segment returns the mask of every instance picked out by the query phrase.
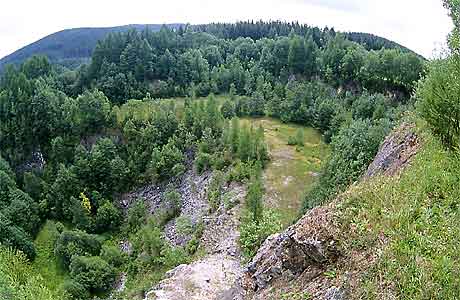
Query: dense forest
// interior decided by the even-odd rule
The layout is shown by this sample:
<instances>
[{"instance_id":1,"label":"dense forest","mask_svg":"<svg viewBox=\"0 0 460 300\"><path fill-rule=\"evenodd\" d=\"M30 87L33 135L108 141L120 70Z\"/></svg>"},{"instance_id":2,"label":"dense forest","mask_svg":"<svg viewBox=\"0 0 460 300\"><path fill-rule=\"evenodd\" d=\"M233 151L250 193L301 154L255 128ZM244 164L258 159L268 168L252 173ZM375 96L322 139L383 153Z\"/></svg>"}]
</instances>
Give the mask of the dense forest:
<instances>
[{"instance_id":1,"label":"dense forest","mask_svg":"<svg viewBox=\"0 0 460 300\"><path fill-rule=\"evenodd\" d=\"M163 28L157 32L148 30L112 34L97 44L90 62L74 71L54 67L45 57L33 57L18 67L8 66L0 82L0 243L25 253L16 260L35 259L36 251L33 240L46 220L60 221L55 229L54 255L60 260L68 277L64 291L74 299L85 299L109 291L118 273L124 267L132 274L146 272L152 268L170 268L184 262L196 249L196 239L184 248L172 248L160 235L166 222L177 215L177 204L149 218L141 204L123 214L118 201L120 194L147 183L160 182L182 175L191 164L200 172L210 169L222 173L223 181L241 181L249 184L246 221L257 234L242 232L242 244L248 244L246 253L249 257L274 228L264 223L260 172L269 158L262 128L252 128L239 125L238 117L268 116L318 129L333 149L315 188L305 196L304 211L324 202L360 176L374 156L382 140L412 103L411 94L424 69L424 60L414 53L377 40L373 36L355 35L351 39L330 29L321 30L297 24L248 22L236 24L214 24L195 27ZM0 293L27 300L39 280L26 278L10 282L3 275L13 271L0 269ZM115 235L133 236L134 251L128 258L107 241ZM167 195L169 202L178 203L178 191L170 185ZM42 290L40 299L58 299L65 296ZM159 100L173 97L186 98L183 105L170 101ZM0 251L0 259L5 260L13 255L6 249ZM214 97L218 94L226 95L226 100L220 104ZM155 109L145 110L146 105L154 105ZM216 182L216 192L222 183ZM214 194L209 201L219 198Z\"/></svg>"}]
</instances>

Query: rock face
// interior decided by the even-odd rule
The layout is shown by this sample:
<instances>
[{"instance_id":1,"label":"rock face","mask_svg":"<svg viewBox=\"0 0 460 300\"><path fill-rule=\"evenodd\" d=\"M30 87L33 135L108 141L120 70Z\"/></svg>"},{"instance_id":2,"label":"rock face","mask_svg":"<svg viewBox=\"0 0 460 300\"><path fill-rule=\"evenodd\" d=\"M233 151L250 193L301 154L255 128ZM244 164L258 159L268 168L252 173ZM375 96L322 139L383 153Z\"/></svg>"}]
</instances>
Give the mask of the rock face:
<instances>
[{"instance_id":1,"label":"rock face","mask_svg":"<svg viewBox=\"0 0 460 300\"><path fill-rule=\"evenodd\" d=\"M364 177L367 178L371 177L379 173L383 173L385 175L393 175L403 168L416 153L420 146L419 139L415 131L415 127L413 124L403 123L402 125L386 138L384 142L381 146L374 160L370 165Z\"/></svg>"}]
</instances>

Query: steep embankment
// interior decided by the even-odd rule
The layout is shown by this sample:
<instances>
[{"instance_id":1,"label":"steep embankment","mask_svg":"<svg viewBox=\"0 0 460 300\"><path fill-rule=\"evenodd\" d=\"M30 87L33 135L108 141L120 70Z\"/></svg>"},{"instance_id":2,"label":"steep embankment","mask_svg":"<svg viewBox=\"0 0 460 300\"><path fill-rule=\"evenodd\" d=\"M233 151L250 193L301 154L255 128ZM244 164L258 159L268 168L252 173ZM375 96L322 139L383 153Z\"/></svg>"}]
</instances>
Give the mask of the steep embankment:
<instances>
[{"instance_id":1,"label":"steep embankment","mask_svg":"<svg viewBox=\"0 0 460 300\"><path fill-rule=\"evenodd\" d=\"M393 216L399 213L382 202L373 202L376 198L366 197L366 193L371 193L375 196L376 191L380 192L379 201L389 197L388 192L374 188L384 181L387 185L399 185L399 176L410 176L398 173L418 151L420 138L416 135L414 126L404 124L387 138L367 173L377 177L366 179L351 188L328 205L313 209L296 223L285 231L267 239L247 268L244 275L233 289L228 294L227 299L351 299L366 294L367 287L363 282L370 275L383 274L378 270L372 268L382 262L383 255L392 243L391 226L383 230L381 220L368 218L373 214ZM379 281L378 277L371 277L370 281L375 281L377 291L373 297L380 299L392 299L398 292L397 288L389 282ZM398 177L386 177L397 173ZM386 291L385 297L382 297L381 291ZM397 223L388 225L399 226ZM364 298L370 298L369 293ZM417 166L422 162L416 161Z\"/></svg>"}]
</instances>

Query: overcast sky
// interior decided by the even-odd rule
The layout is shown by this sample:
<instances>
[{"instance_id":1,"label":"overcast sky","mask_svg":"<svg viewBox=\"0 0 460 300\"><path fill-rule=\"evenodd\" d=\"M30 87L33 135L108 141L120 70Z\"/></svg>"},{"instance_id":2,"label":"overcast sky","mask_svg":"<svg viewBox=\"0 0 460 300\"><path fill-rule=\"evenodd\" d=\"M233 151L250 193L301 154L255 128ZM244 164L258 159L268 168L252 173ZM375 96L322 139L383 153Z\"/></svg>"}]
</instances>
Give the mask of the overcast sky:
<instances>
[{"instance_id":1,"label":"overcast sky","mask_svg":"<svg viewBox=\"0 0 460 300\"><path fill-rule=\"evenodd\" d=\"M271 0L109 0L85 0L73 1L51 0L3 0L0 6L0 58L51 33L69 28L82 27L100 27L133 24L189 23L193 24L215 22L231 22L252 19L297 21L315 26L327 26L343 31L357 31L373 33L398 42L427 57L432 57L433 51L443 47L446 35L451 31L451 22L441 4L441 0Z\"/></svg>"}]
</instances>

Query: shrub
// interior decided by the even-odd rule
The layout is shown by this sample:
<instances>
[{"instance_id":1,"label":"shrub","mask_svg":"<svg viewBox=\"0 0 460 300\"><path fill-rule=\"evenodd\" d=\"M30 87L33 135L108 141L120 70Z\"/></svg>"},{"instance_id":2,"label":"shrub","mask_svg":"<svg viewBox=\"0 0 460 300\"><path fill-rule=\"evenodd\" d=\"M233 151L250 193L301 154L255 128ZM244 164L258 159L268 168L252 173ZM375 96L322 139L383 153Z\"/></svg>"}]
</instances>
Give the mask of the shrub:
<instances>
[{"instance_id":1,"label":"shrub","mask_svg":"<svg viewBox=\"0 0 460 300\"><path fill-rule=\"evenodd\" d=\"M282 229L281 218L279 214L273 210L265 209L262 217L259 222L254 221L251 216L245 216L242 223L240 227L240 243L244 256L248 258L252 258L256 253L259 248L268 236L277 232Z\"/></svg>"},{"instance_id":2,"label":"shrub","mask_svg":"<svg viewBox=\"0 0 460 300\"><path fill-rule=\"evenodd\" d=\"M8 246L21 251L26 255L28 259L33 260L36 255L35 247L29 235L20 228L16 226L14 226L10 220L0 212L0 243L4 246Z\"/></svg>"},{"instance_id":3,"label":"shrub","mask_svg":"<svg viewBox=\"0 0 460 300\"><path fill-rule=\"evenodd\" d=\"M116 277L116 273L113 267L109 265L106 261L101 258L97 256L85 257L87 256L73 256L71 261L70 268L70 274L73 279L77 282L91 291L95 292L108 290L112 286L114 282Z\"/></svg>"},{"instance_id":4,"label":"shrub","mask_svg":"<svg viewBox=\"0 0 460 300\"><path fill-rule=\"evenodd\" d=\"M103 205L98 208L96 216L96 228L98 232L112 231L118 229L121 223L122 219L121 213L120 213L119 209L114 206L112 202L106 201Z\"/></svg>"},{"instance_id":5,"label":"shrub","mask_svg":"<svg viewBox=\"0 0 460 300\"><path fill-rule=\"evenodd\" d=\"M74 280L66 280L63 287L66 294L73 300L83 300L88 299L90 298L90 294L86 287Z\"/></svg>"},{"instance_id":6,"label":"shrub","mask_svg":"<svg viewBox=\"0 0 460 300\"><path fill-rule=\"evenodd\" d=\"M199 152L196 157L195 161L195 165L198 173L201 174L205 171L209 169L212 164L212 155L207 153Z\"/></svg>"},{"instance_id":7,"label":"shrub","mask_svg":"<svg viewBox=\"0 0 460 300\"><path fill-rule=\"evenodd\" d=\"M438 60L431 63L428 75L420 81L417 87L416 93L418 104L418 110L422 116L427 122L435 134L440 137L444 145L449 148L458 148L460 143L460 87L458 84L458 79L460 75L460 60L451 57L443 60Z\"/></svg>"},{"instance_id":8,"label":"shrub","mask_svg":"<svg viewBox=\"0 0 460 300\"><path fill-rule=\"evenodd\" d=\"M90 256L99 255L101 248L101 243L97 237L97 236L88 234L82 231L66 231L62 232L57 241L55 247L54 252L56 256L63 260L64 266L68 267L70 263L73 256L83 256L88 255Z\"/></svg>"},{"instance_id":9,"label":"shrub","mask_svg":"<svg viewBox=\"0 0 460 300\"><path fill-rule=\"evenodd\" d=\"M224 174L220 171L216 171L210 183L207 195L208 201L210 205L211 209L211 211L215 211L219 208L221 201L222 187L224 183Z\"/></svg>"},{"instance_id":10,"label":"shrub","mask_svg":"<svg viewBox=\"0 0 460 300\"><path fill-rule=\"evenodd\" d=\"M128 228L128 232L135 232L146 222L147 218L147 208L143 200L144 199L138 199L128 210L127 222Z\"/></svg>"},{"instance_id":11,"label":"shrub","mask_svg":"<svg viewBox=\"0 0 460 300\"><path fill-rule=\"evenodd\" d=\"M125 255L118 247L114 246L107 245L103 245L101 251L100 257L110 264L111 265L115 267L120 267L125 261L126 260Z\"/></svg>"},{"instance_id":12,"label":"shrub","mask_svg":"<svg viewBox=\"0 0 460 300\"><path fill-rule=\"evenodd\" d=\"M172 268L179 265L184 264L189 262L188 254L187 253L183 248L179 247L172 247L168 245L164 246L161 252L161 261L164 266L168 268Z\"/></svg>"},{"instance_id":13,"label":"shrub","mask_svg":"<svg viewBox=\"0 0 460 300\"><path fill-rule=\"evenodd\" d=\"M182 235L188 235L192 234L194 230L193 225L189 217L185 216L181 216L177 218L176 218L175 222L176 228L177 233L178 233Z\"/></svg>"}]
</instances>

